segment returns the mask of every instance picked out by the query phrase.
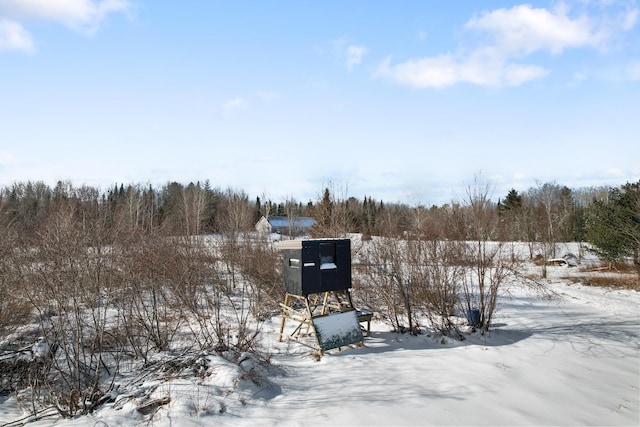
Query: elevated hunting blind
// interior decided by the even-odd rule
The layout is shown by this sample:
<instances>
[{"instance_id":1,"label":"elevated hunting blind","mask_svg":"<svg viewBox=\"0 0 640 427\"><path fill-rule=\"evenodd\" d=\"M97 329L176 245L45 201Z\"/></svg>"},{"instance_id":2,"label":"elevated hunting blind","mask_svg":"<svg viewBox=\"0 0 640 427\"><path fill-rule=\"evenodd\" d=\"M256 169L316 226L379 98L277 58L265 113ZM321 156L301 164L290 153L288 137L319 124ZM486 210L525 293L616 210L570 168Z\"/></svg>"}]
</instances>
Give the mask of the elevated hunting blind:
<instances>
[{"instance_id":1,"label":"elevated hunting blind","mask_svg":"<svg viewBox=\"0 0 640 427\"><path fill-rule=\"evenodd\" d=\"M350 293L352 279L351 270L351 247L349 239L310 239L308 240L293 240L280 242L279 247L283 255L283 276L285 295L284 304L281 304L283 313L279 340L282 340L286 317L296 320L300 323L291 335L299 337L303 326L306 325L306 333L313 325L317 346L321 353L326 350L362 343L363 337L359 322L370 321L372 313L367 311L359 311L354 308Z\"/></svg>"},{"instance_id":2,"label":"elevated hunting blind","mask_svg":"<svg viewBox=\"0 0 640 427\"><path fill-rule=\"evenodd\" d=\"M314 239L312 240L298 240L284 241L279 244L283 254L283 271L285 292L292 294L306 296L311 294L334 291L343 291L351 288L351 252L349 239Z\"/></svg>"}]
</instances>

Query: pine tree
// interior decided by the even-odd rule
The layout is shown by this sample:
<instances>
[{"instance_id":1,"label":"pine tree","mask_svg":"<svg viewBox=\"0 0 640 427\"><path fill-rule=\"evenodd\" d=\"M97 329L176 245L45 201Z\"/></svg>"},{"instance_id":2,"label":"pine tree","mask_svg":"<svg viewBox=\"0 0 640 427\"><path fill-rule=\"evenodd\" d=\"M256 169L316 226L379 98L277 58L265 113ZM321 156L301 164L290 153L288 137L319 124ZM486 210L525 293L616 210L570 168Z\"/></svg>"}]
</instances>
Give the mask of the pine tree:
<instances>
[{"instance_id":1,"label":"pine tree","mask_svg":"<svg viewBox=\"0 0 640 427\"><path fill-rule=\"evenodd\" d=\"M511 189L507 195L504 201L500 205L503 211L507 211L520 209L522 206L522 198L515 189Z\"/></svg>"},{"instance_id":2,"label":"pine tree","mask_svg":"<svg viewBox=\"0 0 640 427\"><path fill-rule=\"evenodd\" d=\"M586 239L594 245L593 251L604 260L610 264L627 256L633 257L635 264L640 265L639 255L640 249L640 182L633 184L627 184L618 189L612 189L608 201L598 200L593 202L587 211L585 225Z\"/></svg>"}]
</instances>

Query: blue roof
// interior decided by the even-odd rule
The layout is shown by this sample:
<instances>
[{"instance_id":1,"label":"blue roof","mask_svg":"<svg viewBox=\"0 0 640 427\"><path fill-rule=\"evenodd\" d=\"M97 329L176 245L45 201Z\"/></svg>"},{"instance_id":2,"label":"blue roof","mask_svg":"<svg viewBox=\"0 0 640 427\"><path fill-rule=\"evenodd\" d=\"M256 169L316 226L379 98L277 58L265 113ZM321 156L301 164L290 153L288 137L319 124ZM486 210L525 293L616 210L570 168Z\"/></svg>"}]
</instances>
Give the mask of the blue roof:
<instances>
[{"instance_id":1,"label":"blue roof","mask_svg":"<svg viewBox=\"0 0 640 427\"><path fill-rule=\"evenodd\" d=\"M292 226L298 228L309 228L315 225L316 221L312 218L308 217L302 217L290 218L282 216L272 216L267 219L270 225L274 228L282 228Z\"/></svg>"}]
</instances>

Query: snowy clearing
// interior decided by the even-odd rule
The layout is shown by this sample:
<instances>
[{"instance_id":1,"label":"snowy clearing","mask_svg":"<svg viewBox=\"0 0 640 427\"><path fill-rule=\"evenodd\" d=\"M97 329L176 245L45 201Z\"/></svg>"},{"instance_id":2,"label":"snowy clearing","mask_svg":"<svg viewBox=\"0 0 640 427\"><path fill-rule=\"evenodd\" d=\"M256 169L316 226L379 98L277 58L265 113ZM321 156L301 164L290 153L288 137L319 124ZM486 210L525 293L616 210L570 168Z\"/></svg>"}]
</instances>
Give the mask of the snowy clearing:
<instances>
[{"instance_id":1,"label":"snowy clearing","mask_svg":"<svg viewBox=\"0 0 640 427\"><path fill-rule=\"evenodd\" d=\"M185 375L143 377L136 385L136 395L119 396L90 415L69 420L47 417L29 424L34 426L55 425L64 426L125 425L184 426L235 425L239 426L388 425L640 425L640 292L575 285L560 279L551 279L549 287L556 295L544 299L525 289L513 288L510 296L502 297L493 330L484 336L466 331L464 342L426 334L415 336L390 332L386 324L374 320L371 325L372 332L361 348L352 348L341 352L331 351L319 361L310 355L310 349L293 340L277 341L281 317L275 316L264 324L262 339L271 356L270 367L259 366L251 358L239 364L228 362L220 356L207 355L192 364L202 368L202 375L195 374L192 366ZM0 425L19 425L26 415L21 412L14 396L0 398ZM567 267L550 267L551 277L566 275ZM296 326L287 324L289 332Z\"/></svg>"}]
</instances>

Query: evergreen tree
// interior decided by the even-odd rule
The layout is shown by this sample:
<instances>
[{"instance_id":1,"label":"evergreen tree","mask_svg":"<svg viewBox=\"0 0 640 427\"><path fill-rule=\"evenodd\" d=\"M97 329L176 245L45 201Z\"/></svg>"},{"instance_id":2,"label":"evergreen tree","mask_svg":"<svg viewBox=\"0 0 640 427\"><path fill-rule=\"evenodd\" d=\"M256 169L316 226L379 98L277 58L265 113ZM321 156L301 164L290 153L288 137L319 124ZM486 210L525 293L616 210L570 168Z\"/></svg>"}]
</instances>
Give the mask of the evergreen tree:
<instances>
[{"instance_id":1,"label":"evergreen tree","mask_svg":"<svg viewBox=\"0 0 640 427\"><path fill-rule=\"evenodd\" d=\"M522 234L520 220L523 209L523 202L522 197L515 189L511 189L508 193L503 202L498 201L497 207L499 216L500 228L500 238L503 240L509 240L516 241L521 240Z\"/></svg>"},{"instance_id":2,"label":"evergreen tree","mask_svg":"<svg viewBox=\"0 0 640 427\"><path fill-rule=\"evenodd\" d=\"M620 225L623 236L623 243L628 254L633 257L634 261L640 272L640 180L636 183L628 183L624 185L618 190L614 190L612 200L618 207L620 214Z\"/></svg>"},{"instance_id":3,"label":"evergreen tree","mask_svg":"<svg viewBox=\"0 0 640 427\"><path fill-rule=\"evenodd\" d=\"M586 238L593 246L592 251L600 258L610 264L619 260L625 256L625 249L623 244L622 233L618 223L620 219L615 205L601 201L595 201L589 209L586 218Z\"/></svg>"},{"instance_id":4,"label":"evergreen tree","mask_svg":"<svg viewBox=\"0 0 640 427\"><path fill-rule=\"evenodd\" d=\"M522 196L518 194L518 193L515 189L511 189L507 195L503 203L500 204L502 211L508 211L520 209L522 206Z\"/></svg>"},{"instance_id":5,"label":"evergreen tree","mask_svg":"<svg viewBox=\"0 0 640 427\"><path fill-rule=\"evenodd\" d=\"M640 243L640 182L633 184L627 184L619 189L612 189L608 201L598 200L594 201L587 211L585 226L586 239L595 246L593 251L604 260L610 263L618 261L627 256L633 257L635 264L640 265L639 255Z\"/></svg>"}]
</instances>

